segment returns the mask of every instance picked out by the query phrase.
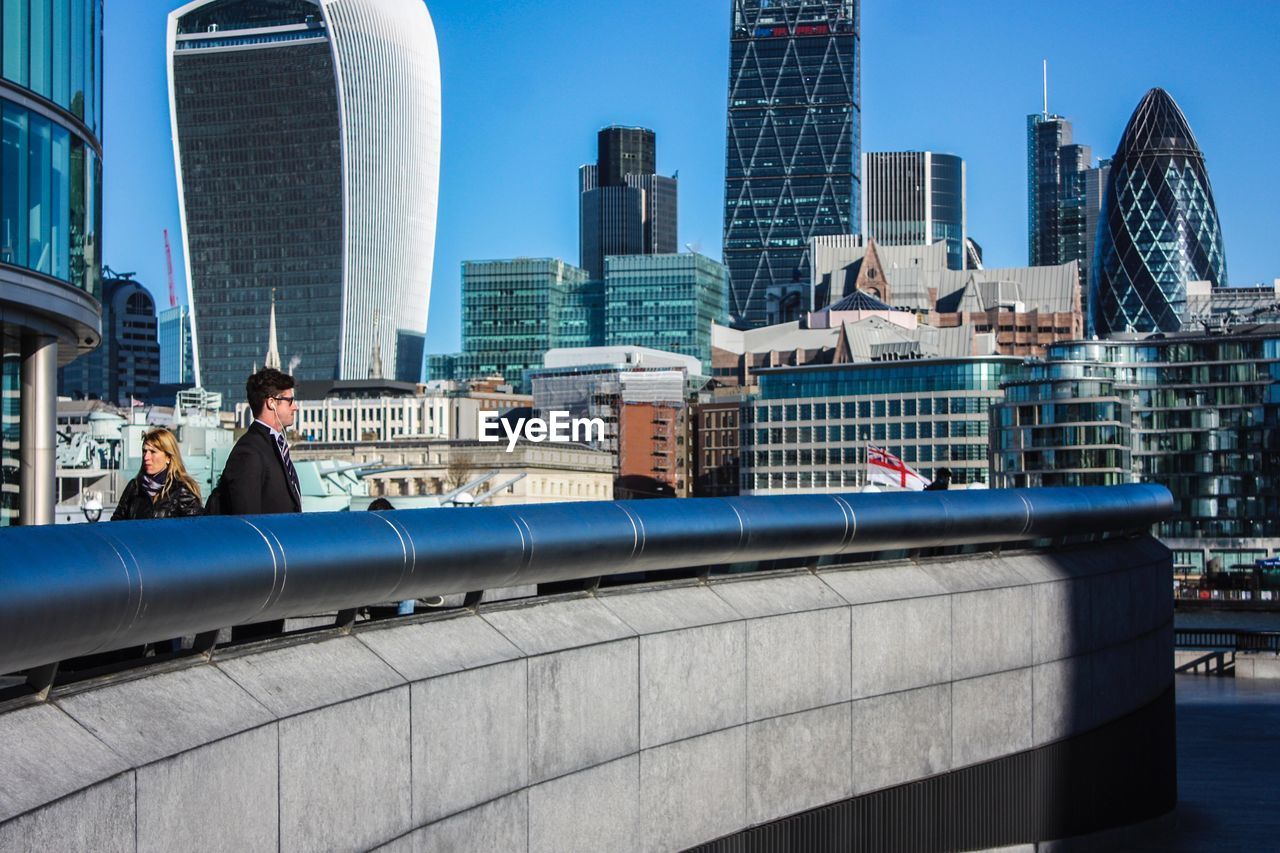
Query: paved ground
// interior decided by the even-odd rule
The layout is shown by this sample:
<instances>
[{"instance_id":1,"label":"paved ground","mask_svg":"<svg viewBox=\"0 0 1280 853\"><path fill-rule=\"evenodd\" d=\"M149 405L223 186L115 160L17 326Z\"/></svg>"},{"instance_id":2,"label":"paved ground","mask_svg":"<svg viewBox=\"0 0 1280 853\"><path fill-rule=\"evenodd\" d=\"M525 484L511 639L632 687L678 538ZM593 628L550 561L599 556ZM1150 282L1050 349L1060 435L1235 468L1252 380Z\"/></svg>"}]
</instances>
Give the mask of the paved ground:
<instances>
[{"instance_id":1,"label":"paved ground","mask_svg":"<svg viewBox=\"0 0 1280 853\"><path fill-rule=\"evenodd\" d=\"M1144 851L1263 851L1280 849L1280 681L1177 675L1179 805L1176 829L1137 848Z\"/></svg>"}]
</instances>

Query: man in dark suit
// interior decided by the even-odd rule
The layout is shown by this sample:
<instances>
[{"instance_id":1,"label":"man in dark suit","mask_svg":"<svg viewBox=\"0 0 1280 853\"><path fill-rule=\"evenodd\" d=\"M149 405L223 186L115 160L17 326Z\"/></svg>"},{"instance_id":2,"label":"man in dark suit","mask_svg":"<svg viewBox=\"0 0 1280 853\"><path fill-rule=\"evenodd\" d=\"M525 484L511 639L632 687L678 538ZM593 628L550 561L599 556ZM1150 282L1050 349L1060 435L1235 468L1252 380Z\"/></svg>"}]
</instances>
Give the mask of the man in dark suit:
<instances>
[{"instance_id":1,"label":"man in dark suit","mask_svg":"<svg viewBox=\"0 0 1280 853\"><path fill-rule=\"evenodd\" d=\"M219 512L226 515L242 515L302 512L302 505L298 479L285 434L294 421L297 409L295 383L292 377L272 368L266 368L248 377L246 385L248 401L255 420L237 442L227 460L218 486Z\"/></svg>"}]
</instances>

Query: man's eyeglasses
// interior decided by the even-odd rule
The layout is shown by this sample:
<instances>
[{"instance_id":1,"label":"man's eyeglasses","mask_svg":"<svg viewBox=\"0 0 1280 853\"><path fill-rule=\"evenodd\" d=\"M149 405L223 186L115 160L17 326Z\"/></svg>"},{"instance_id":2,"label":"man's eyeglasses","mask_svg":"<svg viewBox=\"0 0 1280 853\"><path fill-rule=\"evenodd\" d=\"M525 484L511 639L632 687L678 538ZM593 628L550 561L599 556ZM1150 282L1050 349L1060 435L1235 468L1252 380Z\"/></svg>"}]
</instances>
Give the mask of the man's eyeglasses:
<instances>
[{"instance_id":1,"label":"man's eyeglasses","mask_svg":"<svg viewBox=\"0 0 1280 853\"><path fill-rule=\"evenodd\" d=\"M296 396L285 396L280 395L276 396L273 396L272 399L283 402L287 402L291 405L296 405L297 403Z\"/></svg>"}]
</instances>

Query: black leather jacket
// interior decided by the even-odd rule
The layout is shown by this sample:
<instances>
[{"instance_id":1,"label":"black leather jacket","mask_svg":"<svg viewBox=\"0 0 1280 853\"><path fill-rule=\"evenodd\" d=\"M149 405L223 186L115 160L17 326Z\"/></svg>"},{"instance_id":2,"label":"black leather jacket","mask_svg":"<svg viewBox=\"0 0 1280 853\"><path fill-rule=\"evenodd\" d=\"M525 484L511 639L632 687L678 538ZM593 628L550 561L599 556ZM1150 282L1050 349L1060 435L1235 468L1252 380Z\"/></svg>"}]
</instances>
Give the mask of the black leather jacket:
<instances>
[{"instance_id":1,"label":"black leather jacket","mask_svg":"<svg viewBox=\"0 0 1280 853\"><path fill-rule=\"evenodd\" d=\"M137 476L126 485L111 520L157 519L203 515L203 507L199 497L194 494L181 482L175 482L165 496L154 501L141 486Z\"/></svg>"}]
</instances>

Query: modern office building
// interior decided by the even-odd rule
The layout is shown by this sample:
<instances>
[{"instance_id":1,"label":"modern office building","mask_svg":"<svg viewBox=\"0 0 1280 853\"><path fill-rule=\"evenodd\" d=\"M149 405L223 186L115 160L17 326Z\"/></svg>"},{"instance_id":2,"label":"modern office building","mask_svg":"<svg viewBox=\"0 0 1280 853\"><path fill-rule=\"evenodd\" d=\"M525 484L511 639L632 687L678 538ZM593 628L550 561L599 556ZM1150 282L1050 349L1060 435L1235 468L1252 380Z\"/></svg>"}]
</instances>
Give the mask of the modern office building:
<instances>
[{"instance_id":1,"label":"modern office building","mask_svg":"<svg viewBox=\"0 0 1280 853\"><path fill-rule=\"evenodd\" d=\"M417 380L421 367L413 339L425 333L434 249L440 149L440 74L434 26L422 0L378 0L237 2L195 0L169 14L168 59L171 122L194 339L194 379L231 403L243 396L243 380L266 348L269 306L275 290L281 355L288 369L303 379L357 378L366 375L376 334L386 375Z\"/></svg>"},{"instance_id":2,"label":"modern office building","mask_svg":"<svg viewBox=\"0 0 1280 853\"><path fill-rule=\"evenodd\" d=\"M55 416L58 368L97 345L101 335L101 175L103 3L99 0L5 0L0 21L0 251L0 525L53 523L56 497Z\"/></svg>"},{"instance_id":3,"label":"modern office building","mask_svg":"<svg viewBox=\"0 0 1280 853\"><path fill-rule=\"evenodd\" d=\"M604 345L609 346L636 346L693 356L701 361L704 373L709 374L711 365L711 326L727 323L728 291L728 274L721 264L701 254L683 253L679 254L615 256L606 259Z\"/></svg>"},{"instance_id":4,"label":"modern office building","mask_svg":"<svg viewBox=\"0 0 1280 853\"><path fill-rule=\"evenodd\" d=\"M157 336L157 318L154 297L145 287L127 274L116 276L108 272L102 283L102 336L100 346L59 369L59 396L83 399L98 399L128 407L135 400L147 399L161 379L161 351Z\"/></svg>"},{"instance_id":5,"label":"modern office building","mask_svg":"<svg viewBox=\"0 0 1280 853\"><path fill-rule=\"evenodd\" d=\"M993 410L992 479L996 486L1100 485L1123 482L1157 482L1169 487L1175 502L1175 515L1158 526L1157 534L1175 553L1175 562L1203 571L1208 560L1216 557L1225 569L1280 550L1280 324L1242 324L1231 327L1148 335L1119 334L1105 341L1060 343L1050 347L1043 364L1032 363L1007 377L1005 402Z\"/></svg>"},{"instance_id":6,"label":"modern office building","mask_svg":"<svg viewBox=\"0 0 1280 853\"><path fill-rule=\"evenodd\" d=\"M1178 331L1187 319L1187 282L1206 281L1217 287L1228 285L1226 258L1220 225L1203 156L1183 113L1165 90L1154 87L1144 96L1129 121L1110 164L1097 240L1097 252L1089 302L1094 332L1104 337L1114 332Z\"/></svg>"},{"instance_id":7,"label":"modern office building","mask_svg":"<svg viewBox=\"0 0 1280 853\"><path fill-rule=\"evenodd\" d=\"M963 159L954 155L924 151L920 152L863 152L861 164L862 191L861 206L861 236L884 246L924 245L943 241L947 247L947 268L958 270L966 268L966 171Z\"/></svg>"},{"instance_id":8,"label":"modern office building","mask_svg":"<svg viewBox=\"0 0 1280 853\"><path fill-rule=\"evenodd\" d=\"M727 123L724 258L731 280L730 312L735 325L756 326L766 324L766 294L771 286L809 281L809 239L818 235L854 233L860 223L859 157L861 146L860 6L858 0L732 0Z\"/></svg>"},{"instance_id":9,"label":"modern office building","mask_svg":"<svg viewBox=\"0 0 1280 853\"><path fill-rule=\"evenodd\" d=\"M1073 143L1073 125L1065 117L1046 113L1027 115L1028 264L1032 266L1053 265L1083 258L1085 240L1083 171L1091 165L1091 148Z\"/></svg>"},{"instance_id":10,"label":"modern office building","mask_svg":"<svg viewBox=\"0 0 1280 853\"><path fill-rule=\"evenodd\" d=\"M1236 286L1214 286L1208 281L1189 282L1187 286L1188 299L1187 316L1188 323L1207 323L1218 326L1249 321L1257 323L1280 323L1280 279L1275 279L1270 285Z\"/></svg>"},{"instance_id":11,"label":"modern office building","mask_svg":"<svg viewBox=\"0 0 1280 853\"><path fill-rule=\"evenodd\" d=\"M160 382L167 385L194 385L194 373L192 364L193 348L191 331L190 310L188 306L181 304L160 311L158 322L158 329L160 348Z\"/></svg>"},{"instance_id":12,"label":"modern office building","mask_svg":"<svg viewBox=\"0 0 1280 853\"><path fill-rule=\"evenodd\" d=\"M498 375L513 385L528 389L525 372L541 365L546 351L565 345L582 345L583 325L591 300L583 291L591 286L585 271L557 259L520 258L511 260L467 261L462 263L462 352L455 356L452 376L433 373L429 379L456 379L460 381ZM430 363L435 370L443 365L438 361Z\"/></svg>"},{"instance_id":13,"label":"modern office building","mask_svg":"<svg viewBox=\"0 0 1280 853\"><path fill-rule=\"evenodd\" d=\"M597 162L579 167L580 212L580 265L595 280L604 279L605 257L613 255L665 254L677 252L677 178L656 175L656 139L652 129L612 126L600 130L597 136Z\"/></svg>"},{"instance_id":14,"label":"modern office building","mask_svg":"<svg viewBox=\"0 0 1280 853\"><path fill-rule=\"evenodd\" d=\"M632 346L612 346L553 350L546 354L543 366L530 371L528 375L534 399L534 406L545 418L551 411L568 411L571 418L598 418L605 422L604 441L591 440L589 446L617 454L621 408L624 403L682 403L704 382L699 361L693 357Z\"/></svg>"},{"instance_id":15,"label":"modern office building","mask_svg":"<svg viewBox=\"0 0 1280 853\"><path fill-rule=\"evenodd\" d=\"M867 485L867 447L884 447L931 481L939 467L950 468L953 485L986 484L989 478L988 446L989 410L1003 399L1001 384L1007 372L1018 367L1021 359L1006 356L904 359L883 356L880 360L758 369L759 394L743 405L743 444L741 452L741 494L830 493L855 490Z\"/></svg>"}]
</instances>

